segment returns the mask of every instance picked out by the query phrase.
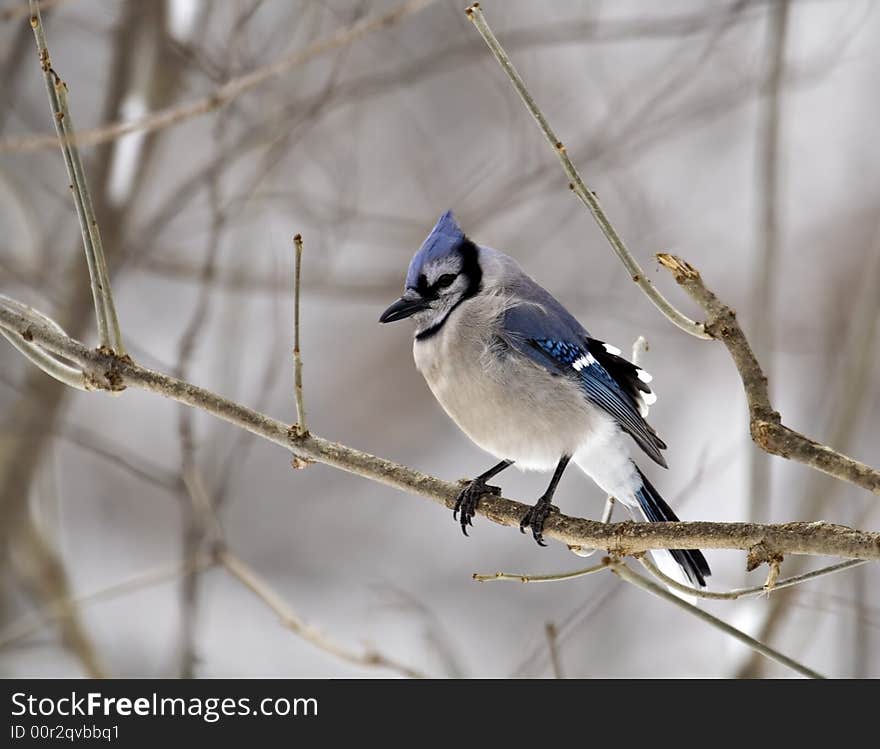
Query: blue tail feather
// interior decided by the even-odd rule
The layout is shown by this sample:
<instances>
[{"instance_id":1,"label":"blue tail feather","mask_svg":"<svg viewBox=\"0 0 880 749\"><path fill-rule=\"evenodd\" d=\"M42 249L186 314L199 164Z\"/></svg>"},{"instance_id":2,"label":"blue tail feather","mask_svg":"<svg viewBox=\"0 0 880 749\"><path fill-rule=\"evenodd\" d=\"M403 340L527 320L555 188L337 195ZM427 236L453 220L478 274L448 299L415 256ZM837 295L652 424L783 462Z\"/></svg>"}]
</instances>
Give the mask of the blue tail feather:
<instances>
[{"instance_id":1,"label":"blue tail feather","mask_svg":"<svg viewBox=\"0 0 880 749\"><path fill-rule=\"evenodd\" d=\"M638 467L636 468L642 480L642 486L636 493L636 497L649 522L664 522L677 521L679 519ZM705 578L711 576L711 571L706 560L701 551L694 549L689 550L671 549L670 554L692 583L701 587L706 587Z\"/></svg>"}]
</instances>

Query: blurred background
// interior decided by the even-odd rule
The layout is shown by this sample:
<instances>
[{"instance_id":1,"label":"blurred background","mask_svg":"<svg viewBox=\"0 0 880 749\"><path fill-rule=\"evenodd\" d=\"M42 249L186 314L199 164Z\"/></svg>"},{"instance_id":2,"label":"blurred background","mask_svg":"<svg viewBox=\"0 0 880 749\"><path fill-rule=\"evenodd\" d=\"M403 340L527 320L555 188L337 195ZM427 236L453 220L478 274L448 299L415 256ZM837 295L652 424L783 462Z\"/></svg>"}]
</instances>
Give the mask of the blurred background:
<instances>
[{"instance_id":1,"label":"blurred background","mask_svg":"<svg viewBox=\"0 0 880 749\"><path fill-rule=\"evenodd\" d=\"M391 1L176 0L141 2L70 0L46 4L44 20L54 66L67 83L78 130L133 119L209 96L226 82L299 52L297 64L208 113L82 148L113 279L124 339L134 359L290 422L296 421L292 382L292 234L304 235L302 326L306 409L313 432L450 480L474 476L496 461L468 442L441 410L413 365L408 324L381 327L377 316L400 292L408 261L442 211L451 207L472 239L511 253L597 336L626 350L640 334L651 344L645 361L660 397L650 420L669 445L669 472L648 468L652 480L684 520L821 520L877 529L877 497L762 453L750 442L741 383L724 347L689 337L662 318L630 280L587 212L570 192L559 164L458 2L437 0L323 52L313 45L399 7ZM432 677L714 677L791 675L691 616L606 574L546 585L476 584L472 572L558 572L587 566L558 543L541 550L527 537L478 517L469 539L439 505L317 464L295 472L285 451L209 417L137 390L114 397L70 391L31 366L4 341L0 347L0 673L6 676L390 676L396 671L345 661L284 627L275 612L225 568L202 565L213 531L203 505L214 507L230 551L298 616L348 652L375 652ZM553 2L485 0L483 10L583 175L654 282L690 315L699 314L651 256L672 250L698 267L711 288L736 309L770 376L772 396L786 423L869 464L880 464L877 320L880 309L880 154L877 143L880 7L869 0ZM31 141L53 130L25 3L3 0L0 17L0 291L41 309L90 346L96 342L94 316L77 221L59 148ZM700 605L787 654L831 676L880 676L880 575L873 564L760 598ZM556 497L567 514L598 518L606 500L587 478L572 470ZM709 551L715 590L762 583L767 569L747 574L741 552ZM548 476L511 472L499 478L506 495L530 502L542 492ZM834 560L791 558L783 576Z\"/></svg>"}]
</instances>

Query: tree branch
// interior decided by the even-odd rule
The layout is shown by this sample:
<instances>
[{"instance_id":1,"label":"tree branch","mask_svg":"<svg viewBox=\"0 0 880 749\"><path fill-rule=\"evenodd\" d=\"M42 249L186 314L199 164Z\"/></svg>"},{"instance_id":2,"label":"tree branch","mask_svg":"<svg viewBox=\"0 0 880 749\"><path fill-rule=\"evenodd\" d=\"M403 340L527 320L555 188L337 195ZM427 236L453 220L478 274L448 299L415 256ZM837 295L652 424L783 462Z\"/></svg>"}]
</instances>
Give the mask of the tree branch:
<instances>
[{"instance_id":1,"label":"tree branch","mask_svg":"<svg viewBox=\"0 0 880 749\"><path fill-rule=\"evenodd\" d=\"M737 629L715 616L680 598L675 594L632 571L626 564L611 560L609 566L612 572L625 581L675 605L714 627L733 637L760 654L809 678L824 679L822 675Z\"/></svg>"},{"instance_id":2,"label":"tree branch","mask_svg":"<svg viewBox=\"0 0 880 749\"><path fill-rule=\"evenodd\" d=\"M569 187L588 209L604 234L615 253L621 261L632 279L667 319L686 332L696 337L705 339L709 338L701 323L693 321L673 306L653 285L619 235L602 208L595 193L586 186L567 153L566 147L553 130L524 83L509 57L484 18L478 2L466 10L467 16L474 24L538 125L548 142L555 151L570 182Z\"/></svg>"},{"instance_id":3,"label":"tree branch","mask_svg":"<svg viewBox=\"0 0 880 749\"><path fill-rule=\"evenodd\" d=\"M305 623L293 609L264 581L242 560L227 550L222 548L217 555L217 559L230 575L247 588L272 610L276 614L283 625L305 640L322 650L342 660L355 665L388 669L410 678L426 678L425 674L371 649L360 652L353 651L329 639L315 628Z\"/></svg>"},{"instance_id":4,"label":"tree branch","mask_svg":"<svg viewBox=\"0 0 880 749\"><path fill-rule=\"evenodd\" d=\"M40 347L28 342L19 335L5 329L0 329L0 333L21 353L40 369L55 379L73 388L81 390L88 390L85 379L81 371L60 362ZM36 310L0 293L0 305L7 305L23 314L43 323L54 329L61 334L66 335L65 331L53 320L43 315Z\"/></svg>"},{"instance_id":5,"label":"tree branch","mask_svg":"<svg viewBox=\"0 0 880 749\"><path fill-rule=\"evenodd\" d=\"M698 271L688 263L671 254L661 253L656 256L662 265L671 271L676 281L707 313L705 329L710 336L722 342L727 348L741 377L748 404L752 439L765 452L802 463L841 480L849 482L880 496L880 471L829 448L782 424L780 414L773 409L769 396L767 379L736 319L736 313L716 297L705 285Z\"/></svg>"},{"instance_id":6,"label":"tree branch","mask_svg":"<svg viewBox=\"0 0 880 749\"><path fill-rule=\"evenodd\" d=\"M178 124L196 117L215 111L241 95L290 70L328 52L345 46L374 31L392 26L405 17L422 10L435 0L408 0L385 14L366 18L310 45L306 49L295 52L244 75L231 79L207 96L150 113L138 119L114 122L66 136L65 144L92 145L106 142L134 132L151 132ZM29 136L6 138L0 142L0 152L23 152L45 149L55 145L55 139L45 135Z\"/></svg>"},{"instance_id":7,"label":"tree branch","mask_svg":"<svg viewBox=\"0 0 880 749\"><path fill-rule=\"evenodd\" d=\"M78 149L74 142L75 134L73 121L67 99L67 86L53 68L40 16L39 2L30 0L31 16L30 21L34 35L55 125L57 138L60 143L80 224L94 302L100 343L121 355L125 354L117 315L113 301L108 272L101 237L96 218L91 195Z\"/></svg>"},{"instance_id":8,"label":"tree branch","mask_svg":"<svg viewBox=\"0 0 880 749\"><path fill-rule=\"evenodd\" d=\"M128 357L118 357L105 350L95 350L7 307L0 306L0 326L81 367L92 388L118 392L129 386L151 392L201 410L281 446L301 458L319 462L401 490L429 498L452 509L462 484L443 480L312 434L297 437L295 428L190 383L138 365ZM756 566L774 554L814 554L874 560L880 559L880 534L822 522L773 524L694 522L646 523L625 522L608 524L554 513L547 521L545 535L574 547L604 549L618 556L659 548L724 548L750 551L750 563ZM506 498L485 496L477 512L497 524L517 527L529 506Z\"/></svg>"},{"instance_id":9,"label":"tree branch","mask_svg":"<svg viewBox=\"0 0 880 749\"><path fill-rule=\"evenodd\" d=\"M759 586L722 591L709 591L688 586L668 576L664 573L645 556L641 556L638 561L656 578L669 587L674 588L684 593L701 598L713 600L737 600L744 597L767 594L773 591L792 587L817 578L832 574L854 567L866 564L868 560L850 560L821 568L810 572L775 581L772 588L768 588L766 583ZM771 565L771 570L778 566L777 561ZM570 573L569 577L575 577L574 573Z\"/></svg>"},{"instance_id":10,"label":"tree branch","mask_svg":"<svg viewBox=\"0 0 880 749\"><path fill-rule=\"evenodd\" d=\"M294 363L294 376L295 398L297 413L296 433L300 437L308 434L305 411L302 376L302 362L300 344L300 316L301 284L301 267L303 248L303 242L300 234L296 234L293 239L295 251L294 296L294 347L293 351Z\"/></svg>"}]
</instances>

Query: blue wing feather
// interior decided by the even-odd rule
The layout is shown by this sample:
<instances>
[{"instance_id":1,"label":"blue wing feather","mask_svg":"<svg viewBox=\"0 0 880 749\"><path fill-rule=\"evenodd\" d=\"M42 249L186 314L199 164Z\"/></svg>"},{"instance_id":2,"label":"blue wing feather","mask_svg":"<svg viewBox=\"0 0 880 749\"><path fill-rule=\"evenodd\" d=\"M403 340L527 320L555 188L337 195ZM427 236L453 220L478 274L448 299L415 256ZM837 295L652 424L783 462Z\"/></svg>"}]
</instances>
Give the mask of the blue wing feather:
<instances>
[{"instance_id":1,"label":"blue wing feather","mask_svg":"<svg viewBox=\"0 0 880 749\"><path fill-rule=\"evenodd\" d=\"M659 464L666 467L667 463L659 451L667 447L642 416L634 399L595 357L589 351L590 338L585 329L548 292L526 277L530 288L522 290L524 298L535 301L513 307L505 312L504 331L508 342L513 348L553 373L577 379L589 401L612 416L625 431L630 434L644 451Z\"/></svg>"}]
</instances>

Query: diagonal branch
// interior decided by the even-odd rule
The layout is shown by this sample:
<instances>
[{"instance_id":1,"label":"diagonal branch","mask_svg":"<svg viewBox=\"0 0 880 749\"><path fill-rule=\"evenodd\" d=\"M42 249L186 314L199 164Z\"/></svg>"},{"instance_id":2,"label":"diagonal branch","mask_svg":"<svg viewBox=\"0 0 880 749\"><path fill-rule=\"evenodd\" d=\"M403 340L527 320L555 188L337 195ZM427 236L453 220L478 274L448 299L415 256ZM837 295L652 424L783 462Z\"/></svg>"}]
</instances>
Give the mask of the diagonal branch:
<instances>
[{"instance_id":1,"label":"diagonal branch","mask_svg":"<svg viewBox=\"0 0 880 749\"><path fill-rule=\"evenodd\" d=\"M381 15L368 17L315 42L304 49L288 55L246 74L231 79L207 96L150 113L138 119L115 122L95 128L81 131L75 135L68 134L64 144L92 145L106 142L134 132L151 132L175 125L219 109L243 94L319 56L348 45L365 35L394 25L404 18L425 8L435 0L409 0ZM0 141L0 152L23 152L44 149L54 145L55 139L47 135L8 138Z\"/></svg>"},{"instance_id":2,"label":"diagonal branch","mask_svg":"<svg viewBox=\"0 0 880 749\"><path fill-rule=\"evenodd\" d=\"M312 460L430 499L452 509L462 484L446 481L312 434L298 437L295 430L284 423L190 383L138 365L128 357L118 357L105 350L95 350L7 307L0 306L0 327L10 330L81 367L91 387L115 392L130 387L155 393L201 410L285 448L300 458ZM755 567L769 555L808 554L880 560L880 534L823 522L774 524L691 522L645 523L624 522L608 524L554 513L548 520L545 535L574 547L604 549L618 556L659 548L720 548L748 550ZM477 513L499 524L517 527L528 506L499 496L483 498Z\"/></svg>"},{"instance_id":3,"label":"diagonal branch","mask_svg":"<svg viewBox=\"0 0 880 749\"><path fill-rule=\"evenodd\" d=\"M494 574L474 574L472 578L480 582L502 581L535 582L539 583L563 581L594 574L609 569L624 580L646 591L679 605L686 611L750 647L754 652L786 666L809 678L822 678L816 672L721 620L635 573L618 560L606 556L600 563L588 568L572 572L547 575L535 575L498 572ZM735 599L745 595L763 592L763 586L756 589L743 589L726 593L714 593L693 589L663 574L643 554L638 558L650 573L665 584L688 594L699 594L706 598ZM864 564L860 559L839 564L807 575L780 581L777 585L784 587L855 565Z\"/></svg>"},{"instance_id":4,"label":"diagonal branch","mask_svg":"<svg viewBox=\"0 0 880 749\"><path fill-rule=\"evenodd\" d=\"M673 255L662 253L657 255L659 262L671 272L678 283L703 309L707 316L705 328L711 337L721 341L727 348L741 377L748 404L752 439L766 452L803 463L838 479L850 482L880 496L880 471L840 453L784 425L778 412L773 409L769 396L767 379L736 319L736 312L723 303L705 285L698 271L688 263Z\"/></svg>"},{"instance_id":5,"label":"diagonal branch","mask_svg":"<svg viewBox=\"0 0 880 749\"><path fill-rule=\"evenodd\" d=\"M57 137L60 143L81 229L95 307L100 344L121 355L125 354L115 306L113 300L102 242L94 209L79 151L74 142L74 127L67 99L67 86L53 68L41 20L38 0L30 0L31 14L30 22L33 30L56 129Z\"/></svg>"},{"instance_id":6,"label":"diagonal branch","mask_svg":"<svg viewBox=\"0 0 880 749\"><path fill-rule=\"evenodd\" d=\"M427 678L425 674L372 649L361 651L354 651L331 640L314 627L307 624L286 602L280 595L263 580L241 559L227 550L223 549L218 552L217 559L229 574L255 595L273 611L285 627L320 649L342 660L355 665L388 669L410 678Z\"/></svg>"},{"instance_id":7,"label":"diagonal branch","mask_svg":"<svg viewBox=\"0 0 880 749\"><path fill-rule=\"evenodd\" d=\"M588 209L604 234L615 253L621 261L632 279L667 319L686 332L698 338L709 339L701 323L691 320L671 304L653 285L606 215L595 193L586 186L567 153L566 147L553 130L524 83L509 57L484 18L478 2L466 10L467 16L474 24L538 125L548 142L555 151L570 182L569 187Z\"/></svg>"},{"instance_id":8,"label":"diagonal branch","mask_svg":"<svg viewBox=\"0 0 880 749\"><path fill-rule=\"evenodd\" d=\"M696 617L731 636L765 657L787 667L808 678L823 679L822 675L761 642L732 626L715 616L680 598L675 594L634 572L625 563L612 561L609 565L611 571L623 580L679 607Z\"/></svg>"}]
</instances>

